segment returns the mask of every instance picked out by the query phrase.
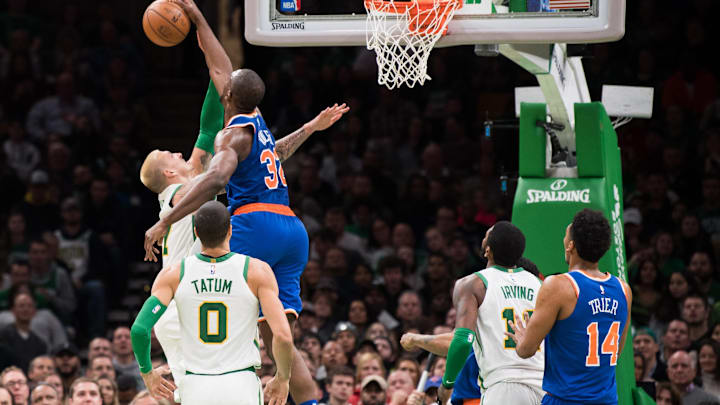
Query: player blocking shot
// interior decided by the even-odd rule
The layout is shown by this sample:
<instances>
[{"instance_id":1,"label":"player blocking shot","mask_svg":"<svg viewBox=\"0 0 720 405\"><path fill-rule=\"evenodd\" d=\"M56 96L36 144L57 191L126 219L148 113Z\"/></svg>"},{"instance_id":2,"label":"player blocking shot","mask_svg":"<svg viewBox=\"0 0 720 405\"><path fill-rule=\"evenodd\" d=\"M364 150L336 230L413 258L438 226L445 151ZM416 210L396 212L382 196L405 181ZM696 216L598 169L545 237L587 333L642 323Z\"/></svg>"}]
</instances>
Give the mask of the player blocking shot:
<instances>
[{"instance_id":1,"label":"player blocking shot","mask_svg":"<svg viewBox=\"0 0 720 405\"><path fill-rule=\"evenodd\" d=\"M146 300L131 329L132 346L146 385L154 396L171 399L175 388L173 383L164 379L157 369L153 370L150 357L150 331L173 299L176 303L180 322L181 345L186 373L179 391L184 404L239 404L256 405L263 402L261 384L254 371L262 365L256 339L259 305L262 305L267 324L273 333L272 349L278 372L266 385L265 393L271 405L284 405L288 395L294 348L289 324L278 296L278 287L270 267L262 261L230 251L229 243L232 232L229 212L220 202L210 201L201 206L195 216L195 231L201 243L201 252L162 269L155 280L150 297Z\"/></svg>"},{"instance_id":2,"label":"player blocking shot","mask_svg":"<svg viewBox=\"0 0 720 405\"><path fill-rule=\"evenodd\" d=\"M541 282L535 275L517 266L525 247L525 238L520 229L506 221L500 221L488 230L482 243L482 248L488 263L487 268L458 280L453 293L453 300L457 311L454 335L448 351L446 368L439 394L441 400L446 401L449 391L454 385L469 353L474 351L479 370L479 378L483 403L539 404L543 397L542 384L544 363L542 346L534 357L521 359L512 352L516 343L505 335L516 314L530 315L534 311Z\"/></svg>"},{"instance_id":3,"label":"player blocking shot","mask_svg":"<svg viewBox=\"0 0 720 405\"><path fill-rule=\"evenodd\" d=\"M156 260L157 249L153 246L162 240L171 225L197 209L224 189L226 193L232 218L232 237L229 245L233 252L258 258L271 266L279 287L279 296L291 326L302 309L299 281L308 259L309 241L305 227L289 207L288 189L283 172L282 162L289 158L312 133L327 129L340 119L349 109L346 105L334 105L325 109L296 131L276 141L258 108L264 96L265 84L255 72L249 69L233 70L230 60L202 14L192 0L172 0L180 5L196 27L200 47L204 54L211 78L220 95L225 113L225 128L220 131L214 141L214 155L206 172L192 179L185 187L185 195L165 216L146 232L145 239L146 260ZM295 351L295 359L290 384L292 399L299 405L311 405L317 402L312 378L299 353ZM259 328L268 350L272 354L273 333L267 322L260 322Z\"/></svg>"},{"instance_id":4,"label":"player blocking shot","mask_svg":"<svg viewBox=\"0 0 720 405\"><path fill-rule=\"evenodd\" d=\"M533 358L544 339L546 364L543 385L546 395L543 399L542 404L617 404L618 400L615 371L618 359L623 349L629 324L629 313L632 302L632 292L626 283L607 272L600 271L598 263L611 245L611 227L602 212L585 209L576 214L572 222L568 227L563 241L566 261L569 265L569 272L547 278L539 292L536 307L532 317L521 319L521 314L515 314L515 320L511 325L513 330L505 334L516 343L515 350L521 358Z\"/></svg>"},{"instance_id":5,"label":"player blocking shot","mask_svg":"<svg viewBox=\"0 0 720 405\"><path fill-rule=\"evenodd\" d=\"M189 159L185 161L180 153L156 150L149 153L141 166L140 175L141 182L149 189L158 194L160 209L160 218L164 217L183 197L187 188L183 188L192 178L205 171L212 155L214 138L223 125L223 109L214 85L211 80L201 109L199 135ZM162 347L175 383L178 387L185 374L180 347L180 327L175 303L172 300L167 309L155 326L155 333ZM200 251L200 244L193 231L193 214L191 213L174 223L168 230L161 244L162 266L166 267L179 262L185 257Z\"/></svg>"}]
</instances>

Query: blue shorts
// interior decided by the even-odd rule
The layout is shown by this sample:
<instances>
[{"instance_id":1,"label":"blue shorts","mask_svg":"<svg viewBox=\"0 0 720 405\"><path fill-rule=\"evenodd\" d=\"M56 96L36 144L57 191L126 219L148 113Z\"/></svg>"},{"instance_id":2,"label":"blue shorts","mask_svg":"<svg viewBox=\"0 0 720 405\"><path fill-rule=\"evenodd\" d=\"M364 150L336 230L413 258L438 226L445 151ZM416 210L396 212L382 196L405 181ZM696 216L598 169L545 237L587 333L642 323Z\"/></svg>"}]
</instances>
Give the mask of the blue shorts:
<instances>
[{"instance_id":1,"label":"blue shorts","mask_svg":"<svg viewBox=\"0 0 720 405\"><path fill-rule=\"evenodd\" d=\"M300 277L307 263L309 250L309 241L306 229L303 224L297 217L262 211L257 211L231 216L232 233L230 244L231 251L262 260L269 264L275 275L279 288L279 296L286 313L293 313L297 316L302 311L302 302L300 296ZM261 310L260 315L263 321Z\"/></svg>"},{"instance_id":2,"label":"blue shorts","mask_svg":"<svg viewBox=\"0 0 720 405\"><path fill-rule=\"evenodd\" d=\"M551 395L550 393L546 393L541 402L541 405L617 405L617 400L613 403L600 402L596 402L590 403L586 401L573 401L562 399L558 397Z\"/></svg>"}]
</instances>

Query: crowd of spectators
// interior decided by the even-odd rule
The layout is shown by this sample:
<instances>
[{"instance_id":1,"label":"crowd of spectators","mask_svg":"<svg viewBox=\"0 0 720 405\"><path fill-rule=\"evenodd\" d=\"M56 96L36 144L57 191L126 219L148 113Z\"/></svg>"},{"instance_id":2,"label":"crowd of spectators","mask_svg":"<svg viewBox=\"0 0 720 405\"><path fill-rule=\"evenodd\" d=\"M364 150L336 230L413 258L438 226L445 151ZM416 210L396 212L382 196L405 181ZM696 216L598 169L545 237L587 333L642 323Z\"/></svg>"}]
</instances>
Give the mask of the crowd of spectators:
<instances>
[{"instance_id":1,"label":"crowd of spectators","mask_svg":"<svg viewBox=\"0 0 720 405\"><path fill-rule=\"evenodd\" d=\"M375 85L375 56L362 48L261 48L245 45L246 63L266 80L267 94L260 108L277 138L289 133L334 102L347 102L352 109L331 132L314 135L285 166L293 209L305 224L311 239L310 259L301 280L304 309L294 330L297 344L317 382L317 397L332 405L347 403L369 405L418 403L418 393L413 394L425 355L418 351L404 351L398 341L404 332L436 334L452 331L454 316L451 295L454 280L484 266L480 245L486 230L499 219L509 219L513 191L500 188L498 177L512 174L517 166L516 132L499 130L487 137L482 129L485 119L513 118L512 88L533 83L535 78L502 58L476 58L469 47L435 49L428 65L432 80L422 88L390 91ZM46 10L31 9L27 0L5 0L0 11L0 190L0 371L0 403L26 404L28 397L90 395L94 385L104 404L127 404L143 388L129 342L128 324L109 324L108 312L125 306L129 269L142 258L142 234L158 215L157 199L138 182L139 162L149 150L147 89L154 68L146 65L139 25L117 19L109 2L56 2L52 19ZM601 84L643 85L655 87L654 119L635 121L619 130L624 174L626 249L635 301L632 309L637 382L655 397L692 404L720 396L720 280L716 271L720 242L720 101L717 90L718 63L707 50L718 29L712 18L720 10L713 0L689 0L680 12L667 1L640 0L628 3L627 35L621 42L588 46L585 68L593 99L598 99ZM272 361L264 354L260 376L265 382L272 373ZM445 360L438 359L430 374L442 376ZM152 355L157 365L162 364L162 352L155 341ZM205 71L200 58L184 71ZM180 135L192 146L196 127ZM429 394L438 387L437 377L427 384ZM142 393L137 401L153 401Z\"/></svg>"}]
</instances>

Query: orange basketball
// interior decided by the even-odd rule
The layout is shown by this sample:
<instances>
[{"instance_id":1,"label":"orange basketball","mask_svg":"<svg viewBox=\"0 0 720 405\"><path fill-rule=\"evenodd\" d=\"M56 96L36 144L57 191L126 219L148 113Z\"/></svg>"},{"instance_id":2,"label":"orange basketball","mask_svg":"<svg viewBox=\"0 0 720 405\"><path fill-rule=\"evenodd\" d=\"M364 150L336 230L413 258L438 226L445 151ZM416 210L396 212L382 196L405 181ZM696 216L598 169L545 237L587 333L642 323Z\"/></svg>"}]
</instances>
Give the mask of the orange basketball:
<instances>
[{"instance_id":1,"label":"orange basketball","mask_svg":"<svg viewBox=\"0 0 720 405\"><path fill-rule=\"evenodd\" d=\"M174 46L184 40L188 33L190 28L190 21L186 14L178 5L165 0L156 0L147 7L143 17L143 29L147 37L155 44L164 47L169 47Z\"/></svg>"}]
</instances>

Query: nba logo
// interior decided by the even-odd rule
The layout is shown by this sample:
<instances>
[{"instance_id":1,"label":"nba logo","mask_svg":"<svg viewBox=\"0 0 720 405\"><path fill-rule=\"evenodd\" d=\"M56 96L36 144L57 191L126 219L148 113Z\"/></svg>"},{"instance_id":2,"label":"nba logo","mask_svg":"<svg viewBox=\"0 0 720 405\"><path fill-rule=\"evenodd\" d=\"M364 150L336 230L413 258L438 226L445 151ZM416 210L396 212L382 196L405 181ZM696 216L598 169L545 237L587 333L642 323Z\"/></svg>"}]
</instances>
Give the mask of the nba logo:
<instances>
[{"instance_id":1,"label":"nba logo","mask_svg":"<svg viewBox=\"0 0 720 405\"><path fill-rule=\"evenodd\" d=\"M210 266L210 274L213 275L215 274L215 266L214 264Z\"/></svg>"},{"instance_id":2,"label":"nba logo","mask_svg":"<svg viewBox=\"0 0 720 405\"><path fill-rule=\"evenodd\" d=\"M301 4L301 0L281 0L280 3L280 11L283 12L293 12L300 11Z\"/></svg>"}]
</instances>

